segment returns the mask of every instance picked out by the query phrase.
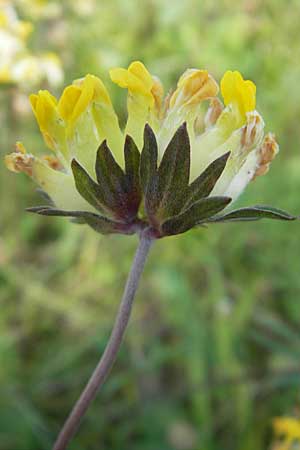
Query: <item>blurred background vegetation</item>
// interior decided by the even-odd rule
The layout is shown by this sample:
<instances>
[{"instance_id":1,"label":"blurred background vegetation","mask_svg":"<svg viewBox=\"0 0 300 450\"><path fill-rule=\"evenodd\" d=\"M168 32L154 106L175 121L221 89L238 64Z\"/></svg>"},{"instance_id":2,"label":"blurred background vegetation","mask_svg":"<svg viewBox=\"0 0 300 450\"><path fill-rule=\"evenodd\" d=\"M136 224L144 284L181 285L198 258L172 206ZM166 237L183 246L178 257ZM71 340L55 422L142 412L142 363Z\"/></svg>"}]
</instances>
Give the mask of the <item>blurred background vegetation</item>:
<instances>
[{"instance_id":1,"label":"blurred background vegetation","mask_svg":"<svg viewBox=\"0 0 300 450\"><path fill-rule=\"evenodd\" d=\"M260 223L219 225L155 243L136 301L131 325L112 375L89 412L70 450L265 450L271 448L271 421L274 416L297 414L300 406L300 232L299 225L268 221ZM139 59L170 88L186 67L207 68L218 80L226 69L238 69L258 85L258 107L269 129L276 132L281 148L269 174L249 186L238 205L269 204L300 213L300 87L300 0L222 0L213 2L204 0L65 0L61 1L21 0L15 3L19 16L34 23L28 44L32 51L53 51L61 58L66 83L89 72L101 76L107 83L120 116L125 119L125 94L108 82L107 70L114 66L127 66L132 60ZM25 207L39 204L40 200L29 179L8 173L1 162L0 263L0 450L50 450L53 440L104 349L137 242L135 237L101 237L83 226L70 225L66 220L34 216L24 212ZM9 152L16 140L22 139L29 151L46 149L25 98L32 88L24 83L20 86L3 85L0 91L1 155ZM48 86L45 82L35 86L34 91ZM61 92L62 86L53 90L56 95Z\"/></svg>"}]
</instances>

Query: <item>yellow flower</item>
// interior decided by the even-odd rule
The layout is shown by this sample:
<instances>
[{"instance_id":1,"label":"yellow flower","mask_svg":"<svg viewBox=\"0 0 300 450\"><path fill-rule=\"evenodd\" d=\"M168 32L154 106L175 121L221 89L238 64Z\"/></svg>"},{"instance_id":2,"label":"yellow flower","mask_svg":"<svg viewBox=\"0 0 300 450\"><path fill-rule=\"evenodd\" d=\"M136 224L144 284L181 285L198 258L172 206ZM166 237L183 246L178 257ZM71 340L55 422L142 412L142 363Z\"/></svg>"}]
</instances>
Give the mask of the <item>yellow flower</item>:
<instances>
[{"instance_id":1,"label":"yellow flower","mask_svg":"<svg viewBox=\"0 0 300 450\"><path fill-rule=\"evenodd\" d=\"M237 71L227 71L224 75L221 81L221 92L226 106L231 104L233 107L237 108L239 115L239 120L238 124L241 125L246 122L246 114L251 111L255 110L256 102L256 86L252 81L248 80L244 80L241 74Z\"/></svg>"},{"instance_id":2,"label":"yellow flower","mask_svg":"<svg viewBox=\"0 0 300 450\"><path fill-rule=\"evenodd\" d=\"M292 446L295 441L300 441L300 420L295 418L289 417L278 417L273 420L273 426L274 432L276 437L278 437L282 439L278 445L275 446L276 450L291 450Z\"/></svg>"},{"instance_id":3,"label":"yellow flower","mask_svg":"<svg viewBox=\"0 0 300 450\"><path fill-rule=\"evenodd\" d=\"M75 81L72 85L67 87L64 91L58 103L58 109L59 113L67 125L70 132L72 132L77 120L88 108L95 100L102 101L109 105L111 104L109 96L101 80L93 75L87 75L84 79Z\"/></svg>"},{"instance_id":4,"label":"yellow flower","mask_svg":"<svg viewBox=\"0 0 300 450\"><path fill-rule=\"evenodd\" d=\"M30 96L31 104L40 129L47 145L54 152L57 159L49 158L39 159L19 150L6 158L7 167L14 171L22 171L33 177L36 181L59 206L69 210L71 204L75 207L80 197L75 189L71 164L74 157L94 180L96 178L95 165L97 148L105 139L118 164L124 169L123 150L126 134L132 137L140 152L143 146L145 124L150 124L156 136L159 159L162 159L167 146L179 126L186 122L191 146L191 180L195 179L208 165L229 151L230 155L223 173L212 191L212 195L230 196L235 200L252 178L266 173L270 163L278 151L278 146L273 135L267 135L264 140L264 121L255 108L255 86L251 81L245 81L239 72L226 72L221 82L221 92L224 98L225 108L217 97L219 88L212 76L205 70L189 69L180 77L174 92L163 100L163 88L160 80L149 72L141 62L135 61L127 69L117 68L110 71L111 80L128 91L128 117L125 129L121 130L109 94L102 81L94 75L88 75L66 87L58 100L47 91L41 91ZM205 115L201 106L208 99L210 104ZM67 189L61 188L63 182L66 182ZM82 197L77 209L82 208ZM89 210L94 208L84 201ZM73 202L69 200L73 194ZM48 180L44 183L43 176ZM65 198L69 201L64 205Z\"/></svg>"},{"instance_id":5,"label":"yellow flower","mask_svg":"<svg viewBox=\"0 0 300 450\"><path fill-rule=\"evenodd\" d=\"M157 121L159 114L159 110L163 93L162 87L158 79L152 76L141 62L135 60L127 69L117 68L110 70L110 76L113 82L122 88L127 88L129 93L127 102L128 114L128 118L125 132L132 136L139 148L141 148L143 143L143 126L148 121L153 128L157 128Z\"/></svg>"},{"instance_id":6,"label":"yellow flower","mask_svg":"<svg viewBox=\"0 0 300 450\"><path fill-rule=\"evenodd\" d=\"M62 154L64 158L68 159L69 155L66 145L65 129L59 114L57 104L56 98L46 90L41 90L36 94L30 95L30 102L37 121L41 132L44 138L46 145L51 149Z\"/></svg>"},{"instance_id":7,"label":"yellow flower","mask_svg":"<svg viewBox=\"0 0 300 450\"><path fill-rule=\"evenodd\" d=\"M122 68L117 68L110 70L110 75L113 82L117 84L122 88L126 88L133 94L141 94L145 96L148 100L150 105L153 106L154 102L154 98L151 92L154 83L153 79L143 64L138 61L134 61L136 62L131 63L127 70Z\"/></svg>"}]
</instances>

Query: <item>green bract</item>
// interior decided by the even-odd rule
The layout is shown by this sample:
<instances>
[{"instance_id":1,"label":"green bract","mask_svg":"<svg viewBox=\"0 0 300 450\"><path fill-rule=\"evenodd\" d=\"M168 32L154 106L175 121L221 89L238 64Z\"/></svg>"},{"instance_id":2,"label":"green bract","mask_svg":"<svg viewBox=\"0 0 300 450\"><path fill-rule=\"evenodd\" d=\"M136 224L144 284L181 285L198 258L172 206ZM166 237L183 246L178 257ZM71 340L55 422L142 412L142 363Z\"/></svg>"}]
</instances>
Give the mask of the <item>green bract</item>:
<instances>
[{"instance_id":1,"label":"green bract","mask_svg":"<svg viewBox=\"0 0 300 450\"><path fill-rule=\"evenodd\" d=\"M123 234L146 233L154 239L183 233L195 227L214 222L252 221L267 218L283 220L295 220L296 217L278 209L267 206L256 206L244 208L220 214L231 202L231 197L210 195L223 172L230 154L229 151L211 163L194 181L190 184L190 145L186 122L178 128L167 147L158 165L158 148L155 135L150 126L146 125L144 132L144 143L141 154L130 135L126 137L124 148L125 166L123 170L115 159L105 140L98 148L95 166L96 180L95 182L75 158L72 162L72 169L76 187L80 195L93 207L97 210L98 214L86 211L75 211L63 210L48 206L29 208L28 211L47 216L61 216L74 218L79 223L89 224L95 231L104 234L116 233Z\"/></svg>"}]
</instances>

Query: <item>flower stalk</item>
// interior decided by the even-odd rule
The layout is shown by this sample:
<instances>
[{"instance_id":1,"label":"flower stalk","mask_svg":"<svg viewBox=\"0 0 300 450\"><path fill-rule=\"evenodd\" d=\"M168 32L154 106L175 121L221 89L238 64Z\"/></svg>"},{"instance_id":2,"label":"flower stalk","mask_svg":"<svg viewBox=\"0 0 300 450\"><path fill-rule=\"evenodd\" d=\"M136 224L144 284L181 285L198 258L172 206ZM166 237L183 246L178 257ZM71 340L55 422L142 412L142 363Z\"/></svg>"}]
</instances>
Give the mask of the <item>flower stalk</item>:
<instances>
[{"instance_id":1,"label":"flower stalk","mask_svg":"<svg viewBox=\"0 0 300 450\"><path fill-rule=\"evenodd\" d=\"M81 421L98 392L105 381L114 363L121 345L129 320L132 308L133 302L149 251L153 241L145 232L140 235L140 240L130 272L127 280L123 295L110 337L104 352L98 364L86 386L65 423L54 445L53 450L65 450L79 427Z\"/></svg>"}]
</instances>

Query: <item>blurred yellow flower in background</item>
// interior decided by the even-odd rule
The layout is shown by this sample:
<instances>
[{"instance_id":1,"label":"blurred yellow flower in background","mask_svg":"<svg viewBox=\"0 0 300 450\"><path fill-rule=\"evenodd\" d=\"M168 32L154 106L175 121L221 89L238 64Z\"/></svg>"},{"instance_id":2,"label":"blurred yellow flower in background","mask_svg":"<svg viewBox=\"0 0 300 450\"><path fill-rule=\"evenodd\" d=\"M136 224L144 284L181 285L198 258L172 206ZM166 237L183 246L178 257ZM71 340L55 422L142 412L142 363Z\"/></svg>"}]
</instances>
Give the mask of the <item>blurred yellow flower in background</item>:
<instances>
[{"instance_id":1,"label":"blurred yellow flower in background","mask_svg":"<svg viewBox=\"0 0 300 450\"><path fill-rule=\"evenodd\" d=\"M276 441L271 450L296 450L300 449L300 420L292 417L278 417L273 420L273 427L275 436L280 439L280 441Z\"/></svg>"},{"instance_id":2,"label":"blurred yellow flower in background","mask_svg":"<svg viewBox=\"0 0 300 450\"><path fill-rule=\"evenodd\" d=\"M11 2L3 1L0 4L0 83L11 83L21 85L28 88L39 84L44 81L51 86L59 86L63 81L64 76L60 60L56 54L47 52L37 54L33 54L28 47L27 40L33 29L33 24L29 22L20 20L17 15L16 11Z\"/></svg>"}]
</instances>

